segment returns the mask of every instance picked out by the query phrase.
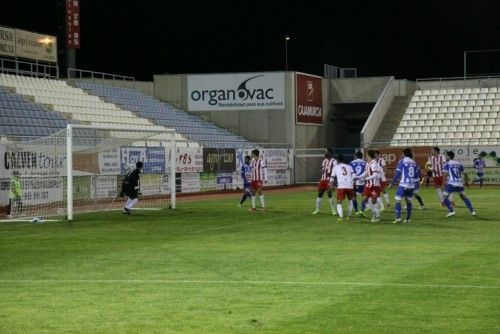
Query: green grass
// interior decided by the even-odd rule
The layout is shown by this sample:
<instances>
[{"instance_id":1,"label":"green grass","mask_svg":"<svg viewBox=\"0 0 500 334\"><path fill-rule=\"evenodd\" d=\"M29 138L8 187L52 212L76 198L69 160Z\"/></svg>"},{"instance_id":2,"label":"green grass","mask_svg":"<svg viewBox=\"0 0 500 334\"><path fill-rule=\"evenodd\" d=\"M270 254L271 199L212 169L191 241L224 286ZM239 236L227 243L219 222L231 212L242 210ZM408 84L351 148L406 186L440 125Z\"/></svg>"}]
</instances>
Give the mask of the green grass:
<instances>
[{"instance_id":1,"label":"green grass","mask_svg":"<svg viewBox=\"0 0 500 334\"><path fill-rule=\"evenodd\" d=\"M412 225L392 225L393 211L384 212L382 223L372 224L366 219L355 219L349 224L340 224L329 214L325 200L321 216L313 216L315 192L308 192L267 196L270 211L251 214L244 208L236 208L237 199L179 203L177 211L138 212L127 218L116 212L80 216L72 223L0 223L0 333L349 333L500 333L500 212L499 189L470 189L468 193L479 215L477 219L472 218L460 202L455 219L444 219L446 211L437 204L434 190L425 190L423 196L430 209L424 211L416 210Z\"/></svg>"}]
</instances>

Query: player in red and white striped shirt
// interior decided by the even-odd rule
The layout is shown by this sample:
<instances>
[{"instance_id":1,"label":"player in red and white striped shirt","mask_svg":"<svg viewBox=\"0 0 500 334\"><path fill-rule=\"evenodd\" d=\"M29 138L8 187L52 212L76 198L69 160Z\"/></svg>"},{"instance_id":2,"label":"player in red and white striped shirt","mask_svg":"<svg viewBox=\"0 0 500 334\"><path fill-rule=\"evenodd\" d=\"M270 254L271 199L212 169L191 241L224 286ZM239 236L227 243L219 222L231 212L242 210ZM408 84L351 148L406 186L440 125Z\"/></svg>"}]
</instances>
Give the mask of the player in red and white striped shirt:
<instances>
[{"instance_id":1,"label":"player in red and white striped shirt","mask_svg":"<svg viewBox=\"0 0 500 334\"><path fill-rule=\"evenodd\" d=\"M264 211L265 209L265 205L264 196L262 190L263 184L267 182L267 170L265 162L259 155L260 154L259 150L255 149L251 153L252 160L251 165L252 170L251 179L251 192L252 208L250 208L250 211L256 211L256 193L259 195L261 206Z\"/></svg>"},{"instance_id":2,"label":"player in red and white striped shirt","mask_svg":"<svg viewBox=\"0 0 500 334\"><path fill-rule=\"evenodd\" d=\"M376 198L380 197L381 173L381 168L378 164L375 158L376 155L374 150L368 150L367 154L368 156L368 162L366 166L365 174L365 178L366 182L363 194L364 199L366 202L368 207L370 207L372 212L372 217L371 221L375 223L380 221L380 208Z\"/></svg>"},{"instance_id":3,"label":"player in red and white striped shirt","mask_svg":"<svg viewBox=\"0 0 500 334\"><path fill-rule=\"evenodd\" d=\"M443 154L440 154L440 147L433 147L431 150L431 154L429 157L428 163L431 167L433 175L433 181L436 192L441 203L443 199L443 167L446 162L446 159Z\"/></svg>"},{"instance_id":4,"label":"player in red and white striped shirt","mask_svg":"<svg viewBox=\"0 0 500 334\"><path fill-rule=\"evenodd\" d=\"M333 216L337 214L336 209L335 211L336 204L333 197L333 186L331 182L332 171L336 164L336 160L332 157L332 153L333 153L331 149L327 149L325 153L324 160L322 161L321 170L322 172L318 187L318 193L316 201L316 209L313 213L314 215L318 214L321 204L322 198L325 192L327 192Z\"/></svg>"},{"instance_id":5,"label":"player in red and white striped shirt","mask_svg":"<svg viewBox=\"0 0 500 334\"><path fill-rule=\"evenodd\" d=\"M384 200L388 208L389 206L390 208L390 203L389 196L386 190L387 184L386 173L387 175L387 165L385 159L381 156L380 152L377 148L376 150L374 150L376 154L376 160L378 164L381 168L381 192ZM380 207L380 210L383 211L384 209L384 204L381 196L377 200Z\"/></svg>"}]
</instances>

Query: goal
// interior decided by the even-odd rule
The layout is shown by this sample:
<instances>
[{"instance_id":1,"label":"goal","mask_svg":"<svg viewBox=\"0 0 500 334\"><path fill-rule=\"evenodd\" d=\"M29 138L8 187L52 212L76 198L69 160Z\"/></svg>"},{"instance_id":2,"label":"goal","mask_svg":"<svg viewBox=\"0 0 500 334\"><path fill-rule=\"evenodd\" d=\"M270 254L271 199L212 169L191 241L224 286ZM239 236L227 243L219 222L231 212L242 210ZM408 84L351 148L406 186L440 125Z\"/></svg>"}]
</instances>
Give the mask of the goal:
<instances>
[{"instance_id":1,"label":"goal","mask_svg":"<svg viewBox=\"0 0 500 334\"><path fill-rule=\"evenodd\" d=\"M6 219L19 220L53 220L65 219L72 220L76 214L87 212L122 210L125 200L120 195L122 181L126 174L135 167L136 161L144 162L140 181L140 199L136 210L157 210L176 207L176 191L175 163L176 141L179 137L174 130L154 128L142 129L126 128L122 126L98 126L70 124L67 128L49 136L28 140L12 140L0 145L1 154L5 168L2 177L2 202L7 205ZM21 189L12 191L17 185Z\"/></svg>"}]
</instances>

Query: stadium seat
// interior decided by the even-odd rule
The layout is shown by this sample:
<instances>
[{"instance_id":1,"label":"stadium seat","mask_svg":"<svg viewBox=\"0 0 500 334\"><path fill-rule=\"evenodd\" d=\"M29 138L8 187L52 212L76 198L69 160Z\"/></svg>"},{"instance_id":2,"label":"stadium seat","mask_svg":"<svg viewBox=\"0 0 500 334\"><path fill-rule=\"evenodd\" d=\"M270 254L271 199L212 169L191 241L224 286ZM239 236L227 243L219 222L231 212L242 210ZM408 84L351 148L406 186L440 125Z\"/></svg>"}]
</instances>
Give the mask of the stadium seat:
<instances>
[{"instance_id":1,"label":"stadium seat","mask_svg":"<svg viewBox=\"0 0 500 334\"><path fill-rule=\"evenodd\" d=\"M464 140L463 144L478 143L492 145L498 144L498 128L494 128L500 125L500 91L498 87L471 87L466 89L460 88L421 90L416 91L396 131L398 139L402 137L402 141L395 140L400 146L404 140L410 140L414 143L421 143L434 144L443 143L452 145L461 143L452 140ZM405 134L411 134L410 138L406 138Z\"/></svg>"},{"instance_id":2,"label":"stadium seat","mask_svg":"<svg viewBox=\"0 0 500 334\"><path fill-rule=\"evenodd\" d=\"M168 104L160 101L137 90L117 87L111 87L93 83L83 82L76 82L77 87L84 89L92 94L99 96L103 99L111 102L118 103L123 110L128 110L136 113L144 119L148 119L150 123L175 128L177 132L182 134L192 140L200 141L213 147L247 148L255 145L235 135L224 129L219 128L213 124L206 122L202 119L194 115L190 115L183 111L175 108Z\"/></svg>"}]
</instances>

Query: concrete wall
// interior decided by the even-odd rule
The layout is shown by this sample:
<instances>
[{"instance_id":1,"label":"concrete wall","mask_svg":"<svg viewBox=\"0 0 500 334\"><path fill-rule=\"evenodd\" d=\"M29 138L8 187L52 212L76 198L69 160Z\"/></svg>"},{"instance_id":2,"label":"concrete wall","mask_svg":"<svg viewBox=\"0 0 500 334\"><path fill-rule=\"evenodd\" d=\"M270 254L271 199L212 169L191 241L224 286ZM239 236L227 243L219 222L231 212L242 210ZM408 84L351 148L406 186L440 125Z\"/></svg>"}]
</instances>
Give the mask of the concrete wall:
<instances>
[{"instance_id":1,"label":"concrete wall","mask_svg":"<svg viewBox=\"0 0 500 334\"><path fill-rule=\"evenodd\" d=\"M395 81L394 79L394 84L396 87L396 95L394 96L413 96L416 89L416 83L415 81L411 81L404 79L396 79Z\"/></svg>"},{"instance_id":2,"label":"concrete wall","mask_svg":"<svg viewBox=\"0 0 500 334\"><path fill-rule=\"evenodd\" d=\"M154 96L164 101L167 101L173 105L178 108L183 108L182 103L183 101L183 81L185 81L186 75L182 75L154 75ZM186 85L188 83L184 83Z\"/></svg>"},{"instance_id":3,"label":"concrete wall","mask_svg":"<svg viewBox=\"0 0 500 334\"><path fill-rule=\"evenodd\" d=\"M329 100L330 104L339 103L357 103L376 102L390 77L369 77L367 78L357 78L335 79L331 79L328 92L330 97Z\"/></svg>"}]
</instances>

